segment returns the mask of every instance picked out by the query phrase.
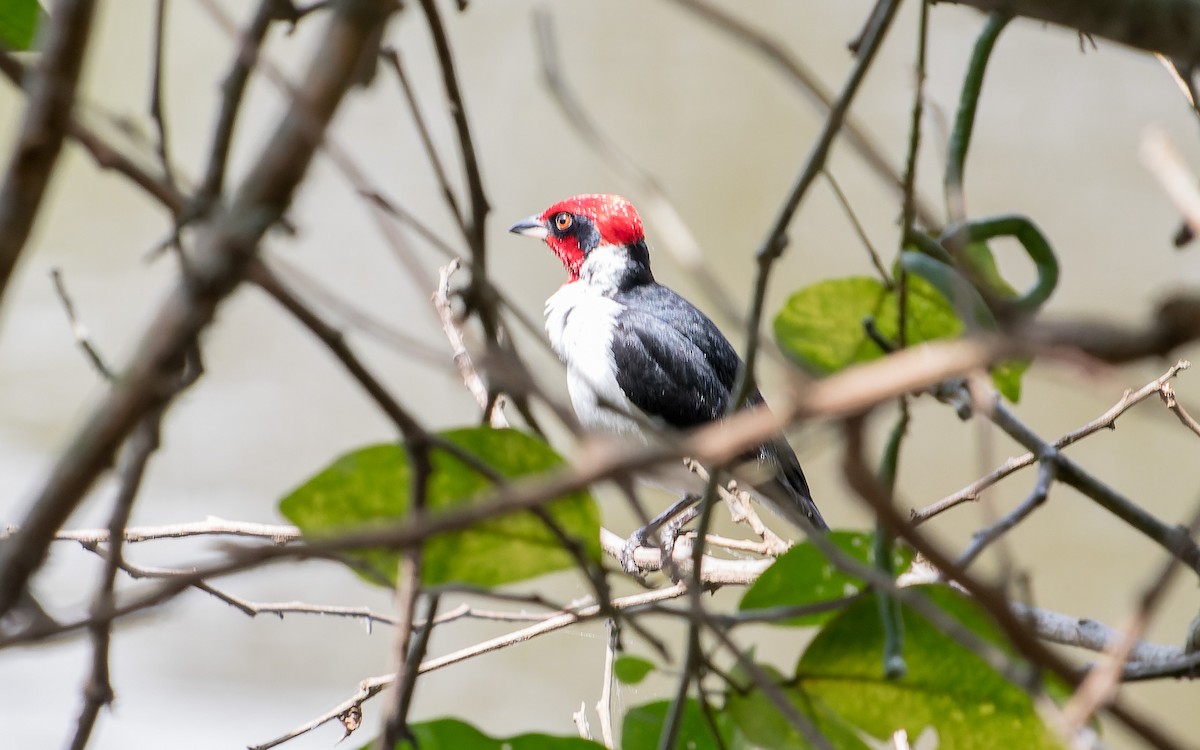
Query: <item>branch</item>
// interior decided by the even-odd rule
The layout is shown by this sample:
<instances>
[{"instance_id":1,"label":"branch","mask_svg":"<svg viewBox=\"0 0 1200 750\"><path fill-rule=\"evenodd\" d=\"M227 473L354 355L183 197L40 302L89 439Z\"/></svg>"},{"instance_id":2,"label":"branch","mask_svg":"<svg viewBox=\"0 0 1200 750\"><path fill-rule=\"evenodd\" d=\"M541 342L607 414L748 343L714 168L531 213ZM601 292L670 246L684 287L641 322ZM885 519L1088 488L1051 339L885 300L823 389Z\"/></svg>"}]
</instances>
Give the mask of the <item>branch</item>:
<instances>
[{"instance_id":1,"label":"branch","mask_svg":"<svg viewBox=\"0 0 1200 750\"><path fill-rule=\"evenodd\" d=\"M818 77L779 43L722 8L705 0L671 0L760 55L772 63L807 96L827 113L834 108L834 97L821 83ZM931 231L940 223L933 212L918 195L910 192L899 172L891 164L881 148L872 141L865 127L852 117L848 116L843 119L843 135L846 142L878 177L896 191L906 202L911 198L917 221Z\"/></svg>"},{"instance_id":2,"label":"branch","mask_svg":"<svg viewBox=\"0 0 1200 750\"><path fill-rule=\"evenodd\" d=\"M475 367L470 354L466 347L460 324L455 315L449 299L449 278L459 269L460 261L456 258L439 270L439 283L433 297L433 302L442 324L443 331L452 349L454 363L466 387L483 411L485 420L494 428L504 428L510 426L503 411L503 399L498 397L492 401L487 386Z\"/></svg>"},{"instance_id":3,"label":"branch","mask_svg":"<svg viewBox=\"0 0 1200 750\"><path fill-rule=\"evenodd\" d=\"M1074 667L1043 643L1010 607L1010 603L1001 591L971 575L956 564L944 550L903 517L892 504L889 494L875 479L864 457L864 421L862 416L846 419L844 432L847 440L843 466L845 477L855 491L850 495L865 504L893 533L907 541L935 567L974 598L1019 653L1034 664L1049 671L1072 686L1078 685L1083 678ZM1158 726L1120 702L1115 700L1105 707L1111 715L1155 748L1181 750L1184 746Z\"/></svg>"},{"instance_id":4,"label":"branch","mask_svg":"<svg viewBox=\"0 0 1200 750\"><path fill-rule=\"evenodd\" d=\"M1061 436L1052 443L1053 447L1060 450L1102 429L1115 429L1116 420L1128 410L1168 386L1168 382L1190 366L1190 361L1180 360L1161 376L1136 391L1127 390L1114 406L1099 417L1085 425ZM913 511L911 517L914 523L924 523L939 514L964 502L978 500L983 491L1015 472L1033 464L1037 458L1032 451L1012 458L992 472L962 489L922 509Z\"/></svg>"},{"instance_id":5,"label":"branch","mask_svg":"<svg viewBox=\"0 0 1200 750\"><path fill-rule=\"evenodd\" d=\"M1187 66L1200 62L1200 5L1192 0L946 0L950 2L971 6L982 11L998 11L1066 27L1091 36L1104 38L1129 46L1175 58Z\"/></svg>"},{"instance_id":6,"label":"branch","mask_svg":"<svg viewBox=\"0 0 1200 750\"><path fill-rule=\"evenodd\" d=\"M374 2L345 0L333 16L315 54L303 88L295 98L236 195L200 235L194 257L189 258L187 274L156 313L126 373L94 411L59 458L17 532L0 551L0 616L9 611L19 598L31 575L41 564L50 541L99 476L111 464L115 450L145 414L165 405L164 387L176 378L181 361L213 318L220 303L238 286L248 269L263 233L283 215L319 144L327 124L353 82L365 41L375 28L384 23L393 6L384 0Z\"/></svg>"},{"instance_id":7,"label":"branch","mask_svg":"<svg viewBox=\"0 0 1200 750\"><path fill-rule=\"evenodd\" d=\"M116 540L111 546L92 606L93 613L113 607L115 600L115 581L118 571L122 566L122 532L128 521L150 457L159 446L159 434L162 412L158 411L147 415L131 438L109 524L109 536ZM73 750L82 750L87 744L101 709L112 702L114 697L109 666L112 620L98 620L90 627L92 642L92 661L91 672L83 691L84 703L70 747Z\"/></svg>"},{"instance_id":8,"label":"branch","mask_svg":"<svg viewBox=\"0 0 1200 750\"><path fill-rule=\"evenodd\" d=\"M822 172L834 140L842 130L844 120L863 80L891 24L899 5L899 0L886 0L873 16L857 60L839 95L831 106L821 133L811 150L799 174L756 255L759 267L754 287L751 308L747 321L747 345L744 370L740 374L735 398L730 400L730 409L738 409L749 394L753 384L755 362L759 344L759 334L771 268L787 246L787 229L811 185Z\"/></svg>"},{"instance_id":9,"label":"branch","mask_svg":"<svg viewBox=\"0 0 1200 750\"><path fill-rule=\"evenodd\" d=\"M60 0L54 4L54 13L38 41L41 54L26 82L28 101L13 155L0 186L0 300L31 231L71 121L76 89L89 39L95 3L91 0Z\"/></svg>"},{"instance_id":10,"label":"branch","mask_svg":"<svg viewBox=\"0 0 1200 750\"><path fill-rule=\"evenodd\" d=\"M1200 573L1200 549L1185 528L1167 524L1092 475L1076 463L1046 443L1015 417L996 395L988 417L1007 434L1025 447L1054 462L1058 480L1073 487L1161 546L1195 572Z\"/></svg>"},{"instance_id":11,"label":"branch","mask_svg":"<svg viewBox=\"0 0 1200 750\"><path fill-rule=\"evenodd\" d=\"M592 604L555 615L531 626L488 640L434 659L427 659L421 664L420 673L425 674L477 656L530 640L546 633L553 632L601 614L602 607ZM394 685L395 673L388 674L363 680L354 696L286 734L262 744L250 747L249 750L267 750L311 731L356 709L361 710L362 704L382 690ZM662 589L613 599L610 606L614 609L624 611L647 607L683 595L686 589L679 584Z\"/></svg>"}]
</instances>

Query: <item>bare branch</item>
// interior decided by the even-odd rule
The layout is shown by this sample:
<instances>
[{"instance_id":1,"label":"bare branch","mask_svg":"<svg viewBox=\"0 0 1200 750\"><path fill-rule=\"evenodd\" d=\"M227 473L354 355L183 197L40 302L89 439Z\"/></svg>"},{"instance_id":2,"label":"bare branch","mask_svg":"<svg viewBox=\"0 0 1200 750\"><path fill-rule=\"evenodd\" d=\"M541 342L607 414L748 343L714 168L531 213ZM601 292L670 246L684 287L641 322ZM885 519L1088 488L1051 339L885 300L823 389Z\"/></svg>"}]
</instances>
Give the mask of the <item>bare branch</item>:
<instances>
[{"instance_id":1,"label":"bare branch","mask_svg":"<svg viewBox=\"0 0 1200 750\"><path fill-rule=\"evenodd\" d=\"M1180 554L1169 555L1142 592L1125 628L1109 645L1098 662L1078 685L1062 711L1068 727L1072 732L1082 728L1100 708L1112 702L1116 697L1122 677L1133 650L1161 604L1169 585L1179 570ZM1190 538L1200 530L1200 506L1194 513L1186 531Z\"/></svg>"},{"instance_id":2,"label":"bare branch","mask_svg":"<svg viewBox=\"0 0 1200 750\"><path fill-rule=\"evenodd\" d=\"M109 522L109 538L116 540L111 545L99 586L92 602L92 614L111 609L115 602L115 578L122 565L122 533L128 521L150 457L159 445L159 431L162 413L158 411L147 415L130 440ZM112 621L100 619L90 627L92 643L92 662L91 671L84 689L84 702L70 746L72 750L82 750L87 744L101 709L111 703L114 697L109 668L109 661Z\"/></svg>"},{"instance_id":3,"label":"bare branch","mask_svg":"<svg viewBox=\"0 0 1200 750\"><path fill-rule=\"evenodd\" d=\"M115 378L114 374L105 362L98 349L93 343L87 329L78 316L73 302L66 289L60 269L55 268L50 271L55 290L65 310L76 343L97 372L105 381L112 382Z\"/></svg>"},{"instance_id":4,"label":"bare branch","mask_svg":"<svg viewBox=\"0 0 1200 750\"><path fill-rule=\"evenodd\" d=\"M898 0L885 0L866 33L861 51L839 95L832 103L823 128L757 253L758 268L746 330L745 368L739 376L739 386L736 390L736 397L730 400L731 409L740 407L749 393L754 380L755 363L759 345L759 333L771 269L787 246L787 229L812 184L823 170L834 141L843 130L844 120L875 55L887 34L899 4Z\"/></svg>"},{"instance_id":5,"label":"bare branch","mask_svg":"<svg viewBox=\"0 0 1200 750\"><path fill-rule=\"evenodd\" d=\"M1172 386L1168 383L1164 383L1159 393L1167 409L1174 413L1181 423L1194 433L1200 436L1200 423L1197 422L1178 401Z\"/></svg>"},{"instance_id":6,"label":"bare branch","mask_svg":"<svg viewBox=\"0 0 1200 750\"><path fill-rule=\"evenodd\" d=\"M1091 422L1061 436L1052 443L1053 447L1060 450L1100 430L1114 428L1117 419L1129 409L1157 393L1172 379L1191 365L1187 360L1180 360L1161 376L1136 391L1126 391L1113 407ZM922 523L947 510L964 502L978 500L983 491L1013 473L1034 463L1036 458L1032 451L1012 458L992 472L962 489L920 510L912 511L913 523Z\"/></svg>"},{"instance_id":7,"label":"bare branch","mask_svg":"<svg viewBox=\"0 0 1200 750\"><path fill-rule=\"evenodd\" d=\"M218 306L244 277L263 233L282 216L318 145L325 127L353 82L365 38L389 16L393 6L384 0L335 13L315 54L301 94L292 103L236 195L199 237L197 251L188 263L188 273L156 314L124 376L85 422L50 473L18 531L0 551L0 615L7 612L19 598L31 574L40 566L50 541L102 471L111 463L115 450L145 414L164 405L164 386L176 379L180 365L214 315ZM75 3L68 3L53 28L73 28L68 21ZM8 242L14 236L7 230L0 233ZM70 52L77 61L80 50ZM70 36L66 42L83 42Z\"/></svg>"},{"instance_id":8,"label":"bare branch","mask_svg":"<svg viewBox=\"0 0 1200 750\"><path fill-rule=\"evenodd\" d=\"M76 88L89 40L95 0L61 0L55 4L54 14L39 40L40 55L25 84L28 95L28 102L16 141L16 146L0 186L0 300L4 295L7 285L31 231L71 121ZM7 600L0 592L0 604ZM8 606L0 606L0 611L6 611Z\"/></svg>"},{"instance_id":9,"label":"bare branch","mask_svg":"<svg viewBox=\"0 0 1200 750\"><path fill-rule=\"evenodd\" d=\"M949 0L956 3L971 6L983 11L999 11L1026 18L1060 25L1095 37L1099 37L1151 52L1159 52L1188 64L1200 63L1200 7L1190 0Z\"/></svg>"},{"instance_id":10,"label":"bare branch","mask_svg":"<svg viewBox=\"0 0 1200 750\"><path fill-rule=\"evenodd\" d=\"M671 0L759 54L775 66L811 100L826 112L831 112L835 103L834 96L822 85L817 76L778 42L720 7L706 0ZM844 139L878 177L903 197L905 186L899 171L893 167L880 147L874 143L866 129L853 117L848 116L843 119ZM913 195L917 221L931 230L941 224L919 196Z\"/></svg>"},{"instance_id":11,"label":"bare branch","mask_svg":"<svg viewBox=\"0 0 1200 750\"><path fill-rule=\"evenodd\" d=\"M603 611L599 605L592 604L553 616L537 624L474 645L437 658L424 660L419 670L422 674L437 670L483 654L505 648L595 617ZM382 690L395 684L395 673L363 680L354 696L281 737L253 747L248 750L267 750L311 731L342 716L355 707L361 708L362 704ZM611 603L612 608L622 611L636 610L684 595L685 589L681 584L662 589L613 599Z\"/></svg>"},{"instance_id":12,"label":"bare branch","mask_svg":"<svg viewBox=\"0 0 1200 750\"><path fill-rule=\"evenodd\" d=\"M964 568L968 567L986 547L1013 528L1044 503L1048 497L1050 486L1056 475L1056 465L1052 459L1044 458L1041 463L1036 483L1027 498L1021 505L992 525L975 533L971 543L958 559L958 564Z\"/></svg>"},{"instance_id":13,"label":"bare branch","mask_svg":"<svg viewBox=\"0 0 1200 750\"><path fill-rule=\"evenodd\" d=\"M443 330L452 350L454 363L466 387L484 412L485 419L495 428L502 428L510 426L503 412L503 398L498 398L490 401L489 390L475 367L470 354L467 350L459 322L456 318L449 297L449 278L459 269L459 260L456 258L439 270L439 285L432 299L442 323Z\"/></svg>"}]
</instances>

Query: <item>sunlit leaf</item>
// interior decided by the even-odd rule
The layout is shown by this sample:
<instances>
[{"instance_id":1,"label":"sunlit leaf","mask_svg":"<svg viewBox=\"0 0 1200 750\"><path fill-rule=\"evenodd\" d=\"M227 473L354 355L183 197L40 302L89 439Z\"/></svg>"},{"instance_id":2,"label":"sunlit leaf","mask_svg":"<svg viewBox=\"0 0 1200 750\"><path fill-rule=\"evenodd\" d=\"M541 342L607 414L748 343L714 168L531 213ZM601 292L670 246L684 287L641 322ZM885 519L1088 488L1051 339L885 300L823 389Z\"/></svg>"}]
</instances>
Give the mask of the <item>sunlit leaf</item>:
<instances>
[{"instance_id":1,"label":"sunlit leaf","mask_svg":"<svg viewBox=\"0 0 1200 750\"><path fill-rule=\"evenodd\" d=\"M281 500L280 511L307 534L318 535L393 524L409 513L412 472L405 448L391 443L361 448L340 458ZM530 512L515 512L477 523L462 531L440 534L428 540L424 546L423 575L427 585L454 582L491 586L518 581L576 565L574 558L545 524ZM542 441L515 430L498 430L481 427L448 431L440 435L506 479L535 475L562 467L565 462ZM491 480L444 451L434 450L431 455L432 470L427 486L427 510L432 516L475 503L494 488ZM599 559L599 513L588 492L575 492L547 506L547 512L564 534L574 539L591 559ZM394 578L399 555L389 550L369 550L354 557L389 580ZM378 582L378 575L366 579Z\"/></svg>"},{"instance_id":2,"label":"sunlit leaf","mask_svg":"<svg viewBox=\"0 0 1200 750\"><path fill-rule=\"evenodd\" d=\"M930 726L936 731L940 746L960 750L1037 750L1061 747L1036 714L1031 696L1005 679L984 661L909 608L903 607L904 655L909 670L903 678L888 681L880 674L884 637L875 601L866 599L846 609L823 628L801 657L790 688L796 701L810 701L817 710L827 710L871 736L883 740L902 728L913 738ZM928 598L965 627L992 642L1000 638L984 612L965 597L945 587L923 587Z\"/></svg>"},{"instance_id":3,"label":"sunlit leaf","mask_svg":"<svg viewBox=\"0 0 1200 750\"><path fill-rule=\"evenodd\" d=\"M774 320L774 331L780 347L804 368L817 375L831 374L851 365L882 357L884 351L865 333L864 320L871 318L880 334L889 341L896 342L899 328L896 295L876 279L867 277L849 277L818 282L792 295ZM921 278L910 277L906 326L907 342L911 346L929 340L951 338L961 333L963 326L946 300Z\"/></svg>"},{"instance_id":4,"label":"sunlit leaf","mask_svg":"<svg viewBox=\"0 0 1200 750\"><path fill-rule=\"evenodd\" d=\"M842 599L858 592L862 587L862 581L837 570L811 542L804 542L794 547L775 561L745 593L739 606L741 611L759 610L783 607L799 607ZM865 564L872 564L873 548L871 535L857 532L833 531L826 537L849 556ZM810 614L779 621L774 624L796 626L808 626L821 624L835 615L836 611ZM906 547L896 546L894 554L893 568L900 571L906 568L911 560L911 554Z\"/></svg>"},{"instance_id":5,"label":"sunlit leaf","mask_svg":"<svg viewBox=\"0 0 1200 750\"><path fill-rule=\"evenodd\" d=\"M21 51L28 50L32 44L40 17L44 15L37 0L0 0L0 46L11 51Z\"/></svg>"}]
</instances>

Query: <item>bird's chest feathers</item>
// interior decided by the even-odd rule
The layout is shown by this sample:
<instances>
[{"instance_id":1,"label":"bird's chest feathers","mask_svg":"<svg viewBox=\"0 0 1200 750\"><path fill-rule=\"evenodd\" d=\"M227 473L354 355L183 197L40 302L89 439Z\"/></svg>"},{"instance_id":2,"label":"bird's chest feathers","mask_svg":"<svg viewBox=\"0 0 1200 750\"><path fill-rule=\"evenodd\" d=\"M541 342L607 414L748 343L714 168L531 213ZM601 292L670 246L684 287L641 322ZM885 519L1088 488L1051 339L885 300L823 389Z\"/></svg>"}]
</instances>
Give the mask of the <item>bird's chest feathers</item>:
<instances>
[{"instance_id":1,"label":"bird's chest feathers","mask_svg":"<svg viewBox=\"0 0 1200 750\"><path fill-rule=\"evenodd\" d=\"M635 413L636 409L629 401L618 383L612 349L612 340L623 305L580 282L565 285L547 301L545 309L546 327L551 346L567 368L568 388L576 414L586 428L628 433L636 425L620 413Z\"/></svg>"}]
</instances>

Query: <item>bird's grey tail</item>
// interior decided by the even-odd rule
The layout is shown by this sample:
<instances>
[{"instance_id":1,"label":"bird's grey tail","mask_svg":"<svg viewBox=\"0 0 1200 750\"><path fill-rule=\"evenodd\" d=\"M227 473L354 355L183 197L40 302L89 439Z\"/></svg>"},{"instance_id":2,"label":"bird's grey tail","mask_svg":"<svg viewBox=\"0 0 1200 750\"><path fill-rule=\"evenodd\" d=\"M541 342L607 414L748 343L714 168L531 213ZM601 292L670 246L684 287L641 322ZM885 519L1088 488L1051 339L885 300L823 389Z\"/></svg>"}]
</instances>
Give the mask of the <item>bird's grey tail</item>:
<instances>
[{"instance_id":1,"label":"bird's grey tail","mask_svg":"<svg viewBox=\"0 0 1200 750\"><path fill-rule=\"evenodd\" d=\"M820 532L830 529L812 498L809 486L799 462L794 453L784 440L780 438L762 446L762 459L776 467L773 477L755 487L770 503L774 510L795 525L803 529L810 525Z\"/></svg>"}]
</instances>

